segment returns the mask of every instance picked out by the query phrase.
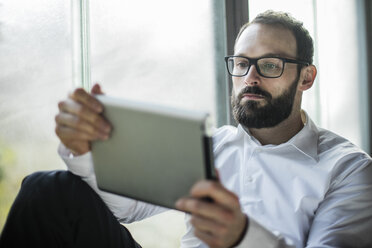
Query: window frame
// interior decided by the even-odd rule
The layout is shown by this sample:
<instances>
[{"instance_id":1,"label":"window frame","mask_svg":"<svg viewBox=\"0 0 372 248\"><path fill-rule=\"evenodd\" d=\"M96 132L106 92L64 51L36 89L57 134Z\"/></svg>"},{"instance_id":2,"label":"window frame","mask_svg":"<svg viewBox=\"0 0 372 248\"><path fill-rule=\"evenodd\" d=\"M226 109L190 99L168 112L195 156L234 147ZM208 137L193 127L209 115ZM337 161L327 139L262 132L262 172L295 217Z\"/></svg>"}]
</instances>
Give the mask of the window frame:
<instances>
[{"instance_id":1,"label":"window frame","mask_svg":"<svg viewBox=\"0 0 372 248\"><path fill-rule=\"evenodd\" d=\"M223 1L214 1L215 23L214 21L215 28L214 32L215 36L215 66L216 88L216 92L217 126L228 125L237 125L231 114L231 109L230 98L232 87L232 79L228 74L225 67L224 57L229 54L233 54L234 50L235 39L241 28L249 19L249 11L248 0L227 0Z\"/></svg>"},{"instance_id":2,"label":"window frame","mask_svg":"<svg viewBox=\"0 0 372 248\"><path fill-rule=\"evenodd\" d=\"M369 154L372 155L372 148L371 150L372 142L372 123L371 125L372 119L372 98L371 100L372 92L372 44L371 46L372 38L372 2L369 0L364 0L365 20L366 43L367 55L367 90L367 94L368 94L367 98L368 100L366 104L368 104L366 107L369 109L367 110L368 116L368 125L367 129L369 130L369 135L368 140L369 144L368 149L369 147Z\"/></svg>"}]
</instances>

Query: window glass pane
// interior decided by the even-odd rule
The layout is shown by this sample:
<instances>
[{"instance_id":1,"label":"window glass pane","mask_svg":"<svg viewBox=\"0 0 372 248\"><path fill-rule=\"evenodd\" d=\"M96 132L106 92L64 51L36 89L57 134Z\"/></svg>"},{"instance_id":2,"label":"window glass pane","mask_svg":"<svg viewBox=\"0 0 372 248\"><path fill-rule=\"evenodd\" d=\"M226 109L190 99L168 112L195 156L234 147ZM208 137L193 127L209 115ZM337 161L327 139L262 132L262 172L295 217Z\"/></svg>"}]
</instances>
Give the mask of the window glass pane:
<instances>
[{"instance_id":1,"label":"window glass pane","mask_svg":"<svg viewBox=\"0 0 372 248\"><path fill-rule=\"evenodd\" d=\"M58 141L54 131L54 117L57 111L57 101L66 96L71 84L71 76L70 6L69 1L45 0L14 0L10 1L3 1L0 5L0 104L0 231L2 228L11 203L19 189L21 181L25 175L38 170L65 168L57 154Z\"/></svg>"},{"instance_id":2,"label":"window glass pane","mask_svg":"<svg viewBox=\"0 0 372 248\"><path fill-rule=\"evenodd\" d=\"M173 0L149 1L114 0L110 1L90 1L91 77L93 82L97 81L101 82L106 93L112 95L151 102L170 105L183 108L205 110L214 114L214 95L213 30L211 1L203 1L193 0L187 1Z\"/></svg>"},{"instance_id":3,"label":"window glass pane","mask_svg":"<svg viewBox=\"0 0 372 248\"><path fill-rule=\"evenodd\" d=\"M363 1L333 0L327 1L317 1L317 21L318 31L317 40L318 46L320 79L321 119L325 127L330 129L335 132L341 134L366 151L370 152L369 136L368 95L367 90L368 86L367 75L367 58L365 24L364 10Z\"/></svg>"}]
</instances>

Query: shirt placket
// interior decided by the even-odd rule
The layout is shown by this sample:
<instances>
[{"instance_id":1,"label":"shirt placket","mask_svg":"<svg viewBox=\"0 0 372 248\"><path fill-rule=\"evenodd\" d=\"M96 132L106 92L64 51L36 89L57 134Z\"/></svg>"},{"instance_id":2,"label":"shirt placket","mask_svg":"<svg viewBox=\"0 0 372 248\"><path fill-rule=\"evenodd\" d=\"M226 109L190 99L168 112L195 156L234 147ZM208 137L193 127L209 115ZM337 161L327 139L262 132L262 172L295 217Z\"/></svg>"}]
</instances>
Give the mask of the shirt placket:
<instances>
[{"instance_id":1,"label":"shirt placket","mask_svg":"<svg viewBox=\"0 0 372 248\"><path fill-rule=\"evenodd\" d=\"M241 186L242 192L241 203L243 208L247 213L260 211L258 206L262 203L258 193L259 187L259 182L257 181L260 171L260 169L257 160L257 156L262 150L262 146L257 144L250 136L246 136L244 144L244 153L241 170L242 174L241 180Z\"/></svg>"}]
</instances>

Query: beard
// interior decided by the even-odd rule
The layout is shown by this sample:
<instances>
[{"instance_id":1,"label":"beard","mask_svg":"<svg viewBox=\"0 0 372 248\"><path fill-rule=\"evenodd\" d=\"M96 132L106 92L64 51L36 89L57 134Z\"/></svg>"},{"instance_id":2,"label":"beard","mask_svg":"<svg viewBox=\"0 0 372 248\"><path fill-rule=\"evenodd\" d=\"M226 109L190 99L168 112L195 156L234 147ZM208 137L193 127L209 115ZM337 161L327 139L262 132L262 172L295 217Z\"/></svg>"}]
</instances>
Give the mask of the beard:
<instances>
[{"instance_id":1,"label":"beard","mask_svg":"<svg viewBox=\"0 0 372 248\"><path fill-rule=\"evenodd\" d=\"M288 118L292 111L294 100L296 94L298 81L299 77L297 77L292 83L290 87L283 93L274 99L271 94L263 90L256 86L251 87L247 87L242 90L237 97L233 92L231 102L232 106L233 116L236 122L248 128L267 128L274 127L283 121ZM251 93L261 95L266 103L265 105L259 106L260 103L258 101L248 100L241 104L241 99L243 98L243 94L248 94L246 93Z\"/></svg>"}]
</instances>

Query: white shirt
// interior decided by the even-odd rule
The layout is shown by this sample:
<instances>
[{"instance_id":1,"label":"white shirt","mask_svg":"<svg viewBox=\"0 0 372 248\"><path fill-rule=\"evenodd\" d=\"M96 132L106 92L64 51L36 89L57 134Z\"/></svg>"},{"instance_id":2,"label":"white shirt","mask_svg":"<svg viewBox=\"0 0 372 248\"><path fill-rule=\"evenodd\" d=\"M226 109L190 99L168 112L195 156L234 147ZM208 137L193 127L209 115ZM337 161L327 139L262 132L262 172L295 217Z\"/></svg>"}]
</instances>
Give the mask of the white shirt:
<instances>
[{"instance_id":1,"label":"white shirt","mask_svg":"<svg viewBox=\"0 0 372 248\"><path fill-rule=\"evenodd\" d=\"M308 116L304 128L287 142L280 145L262 145L241 126L236 127L226 126L218 129L213 138L214 142L215 165L218 170L222 184L239 196L241 207L250 220L246 235L238 247L367 247L372 247L372 160L368 155L345 139L329 131L317 128ZM145 218L166 210L164 208L99 191L97 187L90 153L76 157L69 156L69 151L61 145L59 152L71 172L80 176L98 193L121 223L127 223ZM181 242L181 248L208 247L193 235L193 229L186 214L185 219L187 230Z\"/></svg>"}]
</instances>

